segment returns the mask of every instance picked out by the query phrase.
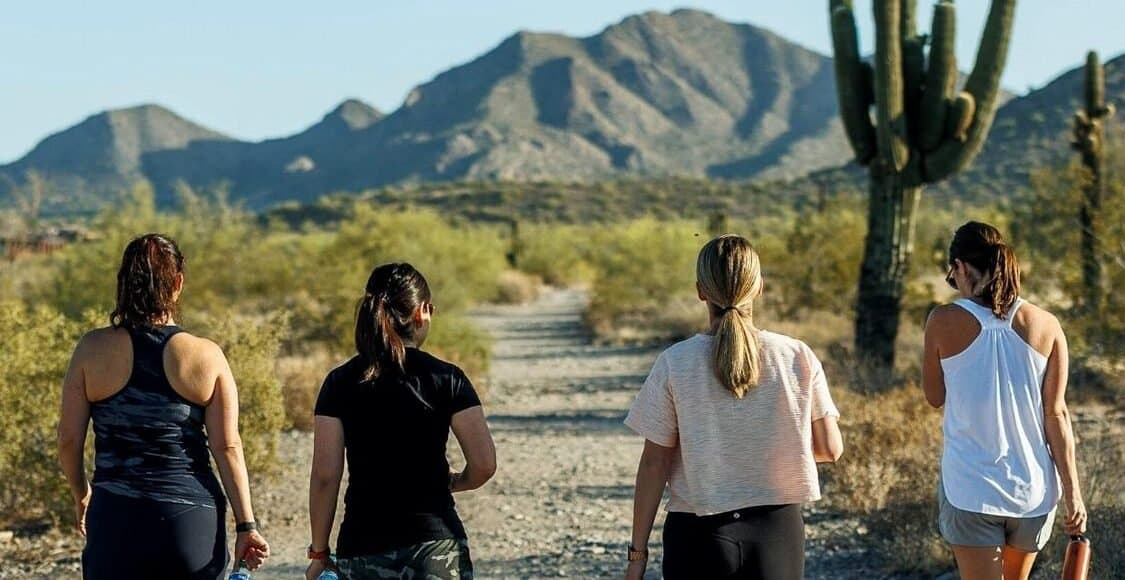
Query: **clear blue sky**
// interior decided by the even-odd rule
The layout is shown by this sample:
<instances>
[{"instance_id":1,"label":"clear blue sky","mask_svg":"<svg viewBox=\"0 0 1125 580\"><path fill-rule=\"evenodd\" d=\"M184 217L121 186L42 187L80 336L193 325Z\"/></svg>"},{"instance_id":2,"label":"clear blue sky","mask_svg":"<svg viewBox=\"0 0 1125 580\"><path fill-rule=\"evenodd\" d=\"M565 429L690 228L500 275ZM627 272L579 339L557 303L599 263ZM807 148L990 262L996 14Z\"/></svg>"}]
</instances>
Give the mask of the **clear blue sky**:
<instances>
[{"instance_id":1,"label":"clear blue sky","mask_svg":"<svg viewBox=\"0 0 1125 580\"><path fill-rule=\"evenodd\" d=\"M418 0L411 2L368 0L293 2L286 0L199 0L183 2L125 0L8 2L0 11L0 164L16 159L46 135L69 126L98 111L147 102L160 103L198 123L239 138L254 139L285 135L305 128L345 98L358 97L387 112L397 107L410 89L455 64L471 60L517 30L556 31L585 37L635 12L691 7L710 11L726 19L763 26L828 55L827 0L565 0ZM1121 0L1020 0L1005 86L1021 94L1081 62L1087 49L1096 48L1106 57L1125 52L1125 3ZM971 65L988 4L987 0L962 0L959 5L959 57L965 69ZM870 46L870 0L856 0L864 42ZM919 1L922 24L928 24L931 1Z\"/></svg>"}]
</instances>

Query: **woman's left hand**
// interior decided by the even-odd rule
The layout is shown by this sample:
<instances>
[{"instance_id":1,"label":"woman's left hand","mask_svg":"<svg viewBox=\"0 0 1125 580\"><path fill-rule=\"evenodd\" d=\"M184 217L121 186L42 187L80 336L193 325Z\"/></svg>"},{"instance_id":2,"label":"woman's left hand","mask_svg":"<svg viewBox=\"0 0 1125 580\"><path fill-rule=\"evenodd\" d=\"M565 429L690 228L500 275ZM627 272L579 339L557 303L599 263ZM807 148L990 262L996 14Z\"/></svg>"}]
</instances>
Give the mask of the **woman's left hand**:
<instances>
[{"instance_id":1,"label":"woman's left hand","mask_svg":"<svg viewBox=\"0 0 1125 580\"><path fill-rule=\"evenodd\" d=\"M633 561L629 562L624 578L627 580L642 580L645 574L647 561L643 560L638 561Z\"/></svg>"},{"instance_id":2,"label":"woman's left hand","mask_svg":"<svg viewBox=\"0 0 1125 580\"><path fill-rule=\"evenodd\" d=\"M261 534L256 530L252 530L248 532L238 533L236 538L235 547L235 554L237 558L245 562L251 570L255 570L261 566L270 555L269 545Z\"/></svg>"},{"instance_id":3,"label":"woman's left hand","mask_svg":"<svg viewBox=\"0 0 1125 580\"><path fill-rule=\"evenodd\" d=\"M86 517L90 500L92 493L88 484L85 493L82 497L75 497L76 528L80 535L85 538L87 534L86 529Z\"/></svg>"}]
</instances>

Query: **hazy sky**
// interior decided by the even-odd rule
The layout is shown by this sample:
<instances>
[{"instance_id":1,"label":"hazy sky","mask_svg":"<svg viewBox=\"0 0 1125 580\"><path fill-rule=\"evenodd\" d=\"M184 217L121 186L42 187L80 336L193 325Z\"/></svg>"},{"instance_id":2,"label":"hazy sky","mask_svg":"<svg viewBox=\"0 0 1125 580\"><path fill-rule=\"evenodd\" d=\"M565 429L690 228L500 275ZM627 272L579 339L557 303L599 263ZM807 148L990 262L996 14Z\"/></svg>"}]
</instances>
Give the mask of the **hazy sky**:
<instances>
[{"instance_id":1,"label":"hazy sky","mask_svg":"<svg viewBox=\"0 0 1125 580\"><path fill-rule=\"evenodd\" d=\"M361 98L387 113L397 107L410 89L451 66L473 59L519 29L591 35L633 13L688 7L706 10L731 21L757 24L822 53L830 53L826 0L708 0L672 2L660 0L442 0L388 1L197 0L186 2L123 0L80 1L36 0L6 3L0 10L0 164L19 158L44 137L101 110L149 102L159 103L198 123L239 138L252 139L286 135L305 128L348 96ZM1125 52L1125 0L1020 0L1015 32L1004 83L1019 94L1082 62L1087 49L1096 48L1107 58ZM963 0L958 3L959 28L958 53L964 69L971 65L989 2L982 0ZM864 43L871 46L870 0L856 0ZM931 1L919 1L921 22L928 27Z\"/></svg>"}]
</instances>

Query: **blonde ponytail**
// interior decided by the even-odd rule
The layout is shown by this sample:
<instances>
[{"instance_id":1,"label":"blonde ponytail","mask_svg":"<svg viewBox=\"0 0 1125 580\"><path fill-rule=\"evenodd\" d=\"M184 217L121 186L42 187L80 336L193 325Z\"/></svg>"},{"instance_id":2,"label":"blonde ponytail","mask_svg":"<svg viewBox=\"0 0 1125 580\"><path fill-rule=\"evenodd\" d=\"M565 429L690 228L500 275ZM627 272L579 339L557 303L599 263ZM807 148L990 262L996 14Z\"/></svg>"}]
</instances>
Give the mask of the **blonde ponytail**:
<instances>
[{"instance_id":1,"label":"blonde ponytail","mask_svg":"<svg viewBox=\"0 0 1125 580\"><path fill-rule=\"evenodd\" d=\"M742 398L754 386L758 384L761 372L760 340L752 319L753 301L759 294L762 286L759 257L749 241L737 235L724 235L710 241L701 249L697 262L697 279L700 291L719 320L715 335L712 363L715 374L720 383L738 398Z\"/></svg>"}]
</instances>

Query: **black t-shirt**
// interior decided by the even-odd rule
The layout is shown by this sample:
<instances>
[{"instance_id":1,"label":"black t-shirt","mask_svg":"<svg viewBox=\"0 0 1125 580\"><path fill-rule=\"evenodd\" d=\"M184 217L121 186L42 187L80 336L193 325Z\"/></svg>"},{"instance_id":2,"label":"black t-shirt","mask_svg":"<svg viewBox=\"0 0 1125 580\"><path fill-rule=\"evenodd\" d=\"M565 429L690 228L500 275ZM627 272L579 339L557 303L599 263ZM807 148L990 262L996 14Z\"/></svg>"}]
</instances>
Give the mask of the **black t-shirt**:
<instances>
[{"instance_id":1,"label":"black t-shirt","mask_svg":"<svg viewBox=\"0 0 1125 580\"><path fill-rule=\"evenodd\" d=\"M338 539L337 551L341 557L368 555L431 540L467 537L455 510L452 494L449 490L449 465L445 455L452 414L481 404L472 384L461 369L417 349L407 348L403 372L389 371L369 382L361 382L363 367L357 356L328 373L317 400L315 415L339 418L343 425L349 480L345 498L346 509Z\"/></svg>"}]
</instances>

